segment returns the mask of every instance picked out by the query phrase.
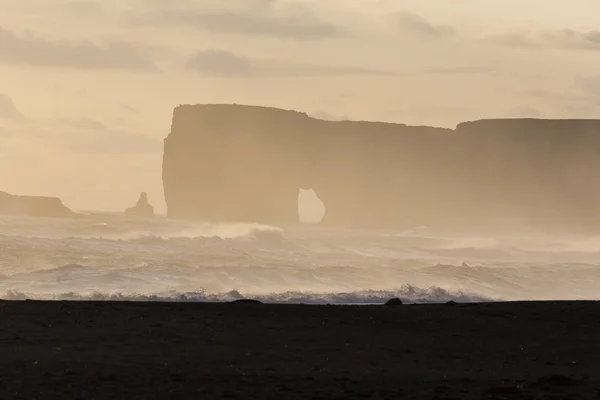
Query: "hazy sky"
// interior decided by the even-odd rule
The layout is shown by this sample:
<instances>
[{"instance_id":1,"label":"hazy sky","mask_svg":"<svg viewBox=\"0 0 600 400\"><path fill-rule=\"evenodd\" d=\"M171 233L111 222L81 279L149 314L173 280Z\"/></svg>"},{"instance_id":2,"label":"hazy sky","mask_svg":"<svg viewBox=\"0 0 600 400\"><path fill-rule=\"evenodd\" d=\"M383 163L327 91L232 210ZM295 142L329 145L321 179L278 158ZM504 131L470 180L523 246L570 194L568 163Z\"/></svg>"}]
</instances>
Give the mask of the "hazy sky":
<instances>
[{"instance_id":1,"label":"hazy sky","mask_svg":"<svg viewBox=\"0 0 600 400\"><path fill-rule=\"evenodd\" d=\"M140 192L145 190L158 211L164 210L161 179L162 139L169 133L172 108L184 103L245 103L293 109L332 118L341 117L454 127L459 121L495 117L600 118L600 31L598 27L599 0L293 0L1 0L0 27L0 190L23 194L56 195L74 209L121 210L134 204Z\"/></svg>"}]
</instances>

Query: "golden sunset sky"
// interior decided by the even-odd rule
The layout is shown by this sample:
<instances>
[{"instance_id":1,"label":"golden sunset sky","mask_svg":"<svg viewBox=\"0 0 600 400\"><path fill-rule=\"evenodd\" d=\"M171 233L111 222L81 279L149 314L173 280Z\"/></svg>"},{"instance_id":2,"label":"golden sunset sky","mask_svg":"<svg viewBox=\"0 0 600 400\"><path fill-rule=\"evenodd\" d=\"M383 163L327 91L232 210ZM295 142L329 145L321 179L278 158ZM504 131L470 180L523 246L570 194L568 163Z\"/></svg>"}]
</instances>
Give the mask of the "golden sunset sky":
<instances>
[{"instance_id":1,"label":"golden sunset sky","mask_svg":"<svg viewBox=\"0 0 600 400\"><path fill-rule=\"evenodd\" d=\"M122 210L134 204L140 192L145 190L158 212L164 211L161 177L162 139L169 133L172 109L180 103L241 103L293 109L324 118L385 121L453 127L460 121L498 117L600 118L600 2L596 0L200 0L2 0L0 19L0 190L13 193L58 196L73 210Z\"/></svg>"}]
</instances>

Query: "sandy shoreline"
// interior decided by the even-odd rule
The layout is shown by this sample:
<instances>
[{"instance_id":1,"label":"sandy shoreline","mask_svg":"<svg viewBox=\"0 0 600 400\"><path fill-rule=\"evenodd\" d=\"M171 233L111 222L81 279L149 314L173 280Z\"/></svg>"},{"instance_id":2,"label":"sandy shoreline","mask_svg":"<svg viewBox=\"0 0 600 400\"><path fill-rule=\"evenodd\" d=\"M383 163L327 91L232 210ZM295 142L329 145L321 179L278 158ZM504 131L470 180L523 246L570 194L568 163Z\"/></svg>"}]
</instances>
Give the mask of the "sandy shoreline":
<instances>
[{"instance_id":1,"label":"sandy shoreline","mask_svg":"<svg viewBox=\"0 0 600 400\"><path fill-rule=\"evenodd\" d=\"M279 399L311 398L332 399L377 398L453 399L484 398L600 398L600 302L528 302L445 305L349 306L179 303L53 302L23 301L19 302L0 302L0 365L0 398L81 398L90 399L127 398L246 398Z\"/></svg>"}]
</instances>

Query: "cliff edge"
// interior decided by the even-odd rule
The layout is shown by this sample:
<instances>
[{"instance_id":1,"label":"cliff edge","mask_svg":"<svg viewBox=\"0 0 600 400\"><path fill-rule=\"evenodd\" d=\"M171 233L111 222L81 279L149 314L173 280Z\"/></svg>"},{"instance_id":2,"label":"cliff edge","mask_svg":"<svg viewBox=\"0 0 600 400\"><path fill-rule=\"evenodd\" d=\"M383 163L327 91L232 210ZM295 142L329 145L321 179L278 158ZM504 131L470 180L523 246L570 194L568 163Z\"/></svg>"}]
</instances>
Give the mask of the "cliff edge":
<instances>
[{"instance_id":1,"label":"cliff edge","mask_svg":"<svg viewBox=\"0 0 600 400\"><path fill-rule=\"evenodd\" d=\"M600 168L600 120L543 120L527 119L485 120L461 123L454 130L448 129L376 122L326 121L311 118L303 113L264 107L233 105L183 105L174 110L171 131L164 143L163 181L169 216L177 218L262 222L267 223L298 222L297 199L299 189L314 189L326 207L325 225L366 228L410 228L423 225L436 228L461 229L480 232L529 228L547 231L600 231L600 187L594 182Z\"/></svg>"},{"instance_id":2,"label":"cliff edge","mask_svg":"<svg viewBox=\"0 0 600 400\"><path fill-rule=\"evenodd\" d=\"M31 196L22 196L14 195L4 192L0 192L0 214L19 216L42 217L52 217L57 218L74 217L78 215L65 206L60 199L53 197Z\"/></svg>"}]
</instances>

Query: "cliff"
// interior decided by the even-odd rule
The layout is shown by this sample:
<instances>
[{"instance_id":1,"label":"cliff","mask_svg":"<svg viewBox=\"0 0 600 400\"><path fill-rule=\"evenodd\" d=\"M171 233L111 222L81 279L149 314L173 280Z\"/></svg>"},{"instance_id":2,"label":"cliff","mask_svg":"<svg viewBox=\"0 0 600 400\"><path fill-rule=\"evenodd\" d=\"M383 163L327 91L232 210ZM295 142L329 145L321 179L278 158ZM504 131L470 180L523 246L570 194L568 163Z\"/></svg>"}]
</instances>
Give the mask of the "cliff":
<instances>
[{"instance_id":1,"label":"cliff","mask_svg":"<svg viewBox=\"0 0 600 400\"><path fill-rule=\"evenodd\" d=\"M59 218L66 217L73 217L77 215L62 204L60 199L52 197L30 196L20 196L14 195L4 192L0 192L0 214L36 217L55 217Z\"/></svg>"},{"instance_id":2,"label":"cliff","mask_svg":"<svg viewBox=\"0 0 600 400\"><path fill-rule=\"evenodd\" d=\"M403 228L420 226L477 231L529 228L551 231L600 231L600 188L594 182L600 166L600 120L484 120L459 124L455 130L374 122L324 121L311 118L304 113L261 107L234 105L186 105L175 108L170 135L164 141L163 180L169 217L250 221L270 223L297 221L297 195L300 188L313 188L326 206L325 224L352 227L384 227Z\"/></svg>"}]
</instances>

